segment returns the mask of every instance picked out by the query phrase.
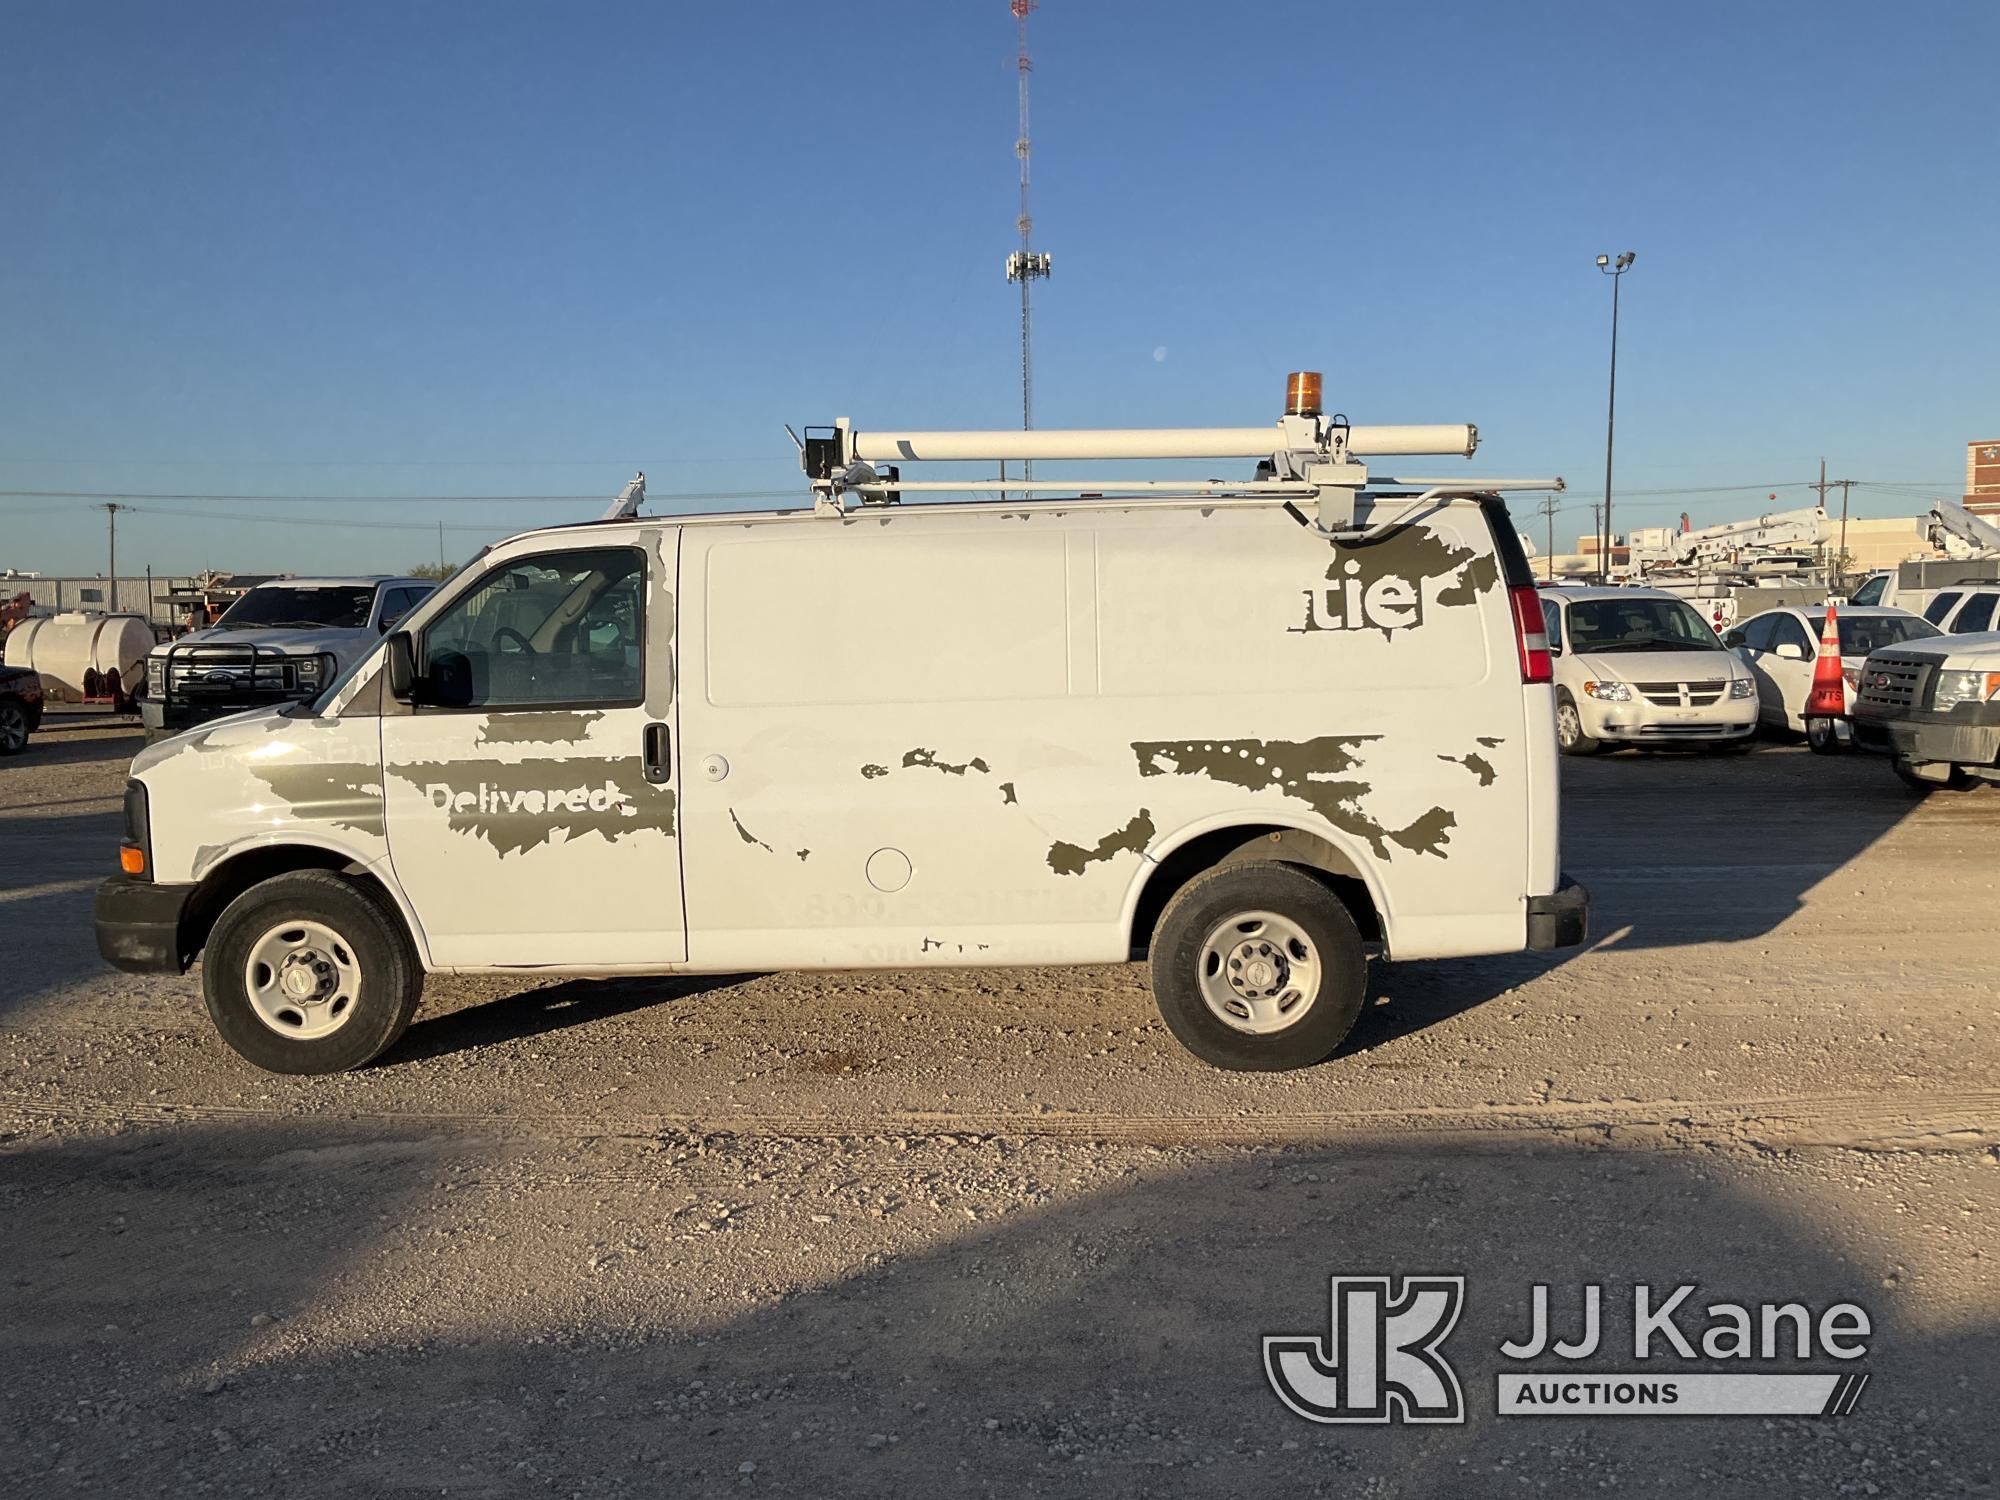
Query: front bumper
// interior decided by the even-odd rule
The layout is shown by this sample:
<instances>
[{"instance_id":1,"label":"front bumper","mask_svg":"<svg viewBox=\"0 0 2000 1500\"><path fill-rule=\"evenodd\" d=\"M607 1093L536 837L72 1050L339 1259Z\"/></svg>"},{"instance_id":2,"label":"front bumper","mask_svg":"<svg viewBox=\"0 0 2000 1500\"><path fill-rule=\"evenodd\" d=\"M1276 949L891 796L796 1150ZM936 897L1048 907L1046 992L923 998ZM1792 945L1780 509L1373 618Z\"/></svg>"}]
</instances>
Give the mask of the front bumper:
<instances>
[{"instance_id":1,"label":"front bumper","mask_svg":"<svg viewBox=\"0 0 2000 1500\"><path fill-rule=\"evenodd\" d=\"M1585 734L1595 739L1624 744L1724 741L1745 738L1755 733L1758 720L1758 700L1724 700L1698 708L1661 707L1645 701L1605 702L1579 694L1576 699Z\"/></svg>"},{"instance_id":2,"label":"front bumper","mask_svg":"<svg viewBox=\"0 0 2000 1500\"><path fill-rule=\"evenodd\" d=\"M162 884L116 875L100 883L96 896L94 921L98 950L106 962L126 972L179 974L185 971L192 956L184 953L182 940L183 914L196 887L192 884Z\"/></svg>"},{"instance_id":3,"label":"front bumper","mask_svg":"<svg viewBox=\"0 0 2000 1500\"><path fill-rule=\"evenodd\" d=\"M2000 702L1963 703L1948 711L1908 709L1893 718L1877 718L1857 712L1851 720L1854 742L1864 748L1882 750L1915 764L1945 763L1974 768L2000 767Z\"/></svg>"},{"instance_id":4,"label":"front bumper","mask_svg":"<svg viewBox=\"0 0 2000 1500\"><path fill-rule=\"evenodd\" d=\"M1527 897L1527 948L1532 951L1548 951L1580 946L1588 937L1589 897L1587 889L1564 874L1556 891L1551 894Z\"/></svg>"}]
</instances>

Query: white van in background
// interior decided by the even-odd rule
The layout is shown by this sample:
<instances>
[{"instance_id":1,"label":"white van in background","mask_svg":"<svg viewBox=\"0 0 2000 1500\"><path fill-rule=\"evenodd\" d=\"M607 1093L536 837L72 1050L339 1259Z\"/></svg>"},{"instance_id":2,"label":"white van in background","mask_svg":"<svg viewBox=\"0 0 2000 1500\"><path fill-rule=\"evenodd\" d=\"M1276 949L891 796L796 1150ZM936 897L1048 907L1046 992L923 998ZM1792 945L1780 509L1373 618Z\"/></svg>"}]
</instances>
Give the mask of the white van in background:
<instances>
[{"instance_id":1,"label":"white van in background","mask_svg":"<svg viewBox=\"0 0 2000 1500\"><path fill-rule=\"evenodd\" d=\"M1758 713L1754 682L1693 606L1670 592L1648 588L1559 586L1542 589L1541 604L1555 670L1557 728L1560 749L1571 755L1593 754L1607 747L1688 744L1723 750L1746 747L1756 732Z\"/></svg>"},{"instance_id":2,"label":"white van in background","mask_svg":"<svg viewBox=\"0 0 2000 1500\"><path fill-rule=\"evenodd\" d=\"M1188 1048L1220 1067L1270 1069L1318 1062L1344 1038L1363 1003L1366 948L1421 959L1574 945L1585 936L1586 895L1560 876L1554 715L1541 608L1505 504L1475 490L1359 491L1357 454L1439 441L1437 429L1351 429L1296 410L1278 428L1125 434L839 434L837 461L813 438L814 511L612 520L524 534L486 551L317 700L221 723L148 749L132 764L123 870L98 897L99 948L126 969L181 972L201 953L206 1005L228 1044L266 1069L312 1073L359 1066L396 1041L416 1008L424 971L590 974L1101 963L1149 954L1161 1014ZM1153 498L855 507L885 488L865 450L923 458L942 436L1007 457L1160 451L1179 458L1263 446L1268 477Z\"/></svg>"}]
</instances>

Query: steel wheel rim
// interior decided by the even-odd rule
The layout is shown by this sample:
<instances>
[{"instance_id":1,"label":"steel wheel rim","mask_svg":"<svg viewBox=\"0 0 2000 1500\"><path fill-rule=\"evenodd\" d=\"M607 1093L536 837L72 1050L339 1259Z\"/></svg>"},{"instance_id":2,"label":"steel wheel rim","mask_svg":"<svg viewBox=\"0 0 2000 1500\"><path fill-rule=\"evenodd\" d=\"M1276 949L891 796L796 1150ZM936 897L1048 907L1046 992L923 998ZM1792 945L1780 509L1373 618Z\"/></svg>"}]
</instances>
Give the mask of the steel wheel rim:
<instances>
[{"instance_id":1,"label":"steel wheel rim","mask_svg":"<svg viewBox=\"0 0 2000 1500\"><path fill-rule=\"evenodd\" d=\"M357 1008L363 972L351 944L333 929L318 921L295 919L273 924L252 944L244 968L244 987L253 1012L267 1028L291 1040L315 1041L335 1033L349 1021Z\"/></svg>"},{"instance_id":2,"label":"steel wheel rim","mask_svg":"<svg viewBox=\"0 0 2000 1500\"><path fill-rule=\"evenodd\" d=\"M1577 743L1581 736L1580 715L1574 704L1566 702L1559 704L1557 710L1557 724L1560 743L1567 748Z\"/></svg>"},{"instance_id":3,"label":"steel wheel rim","mask_svg":"<svg viewBox=\"0 0 2000 1500\"><path fill-rule=\"evenodd\" d=\"M12 751L24 748L27 741L26 716L18 704L9 702L0 705L0 746Z\"/></svg>"},{"instance_id":4,"label":"steel wheel rim","mask_svg":"<svg viewBox=\"0 0 2000 1500\"><path fill-rule=\"evenodd\" d=\"M1261 910L1237 913L1216 924L1203 941L1198 960L1197 983L1205 1007L1225 1027L1250 1035L1270 1035L1297 1026L1314 1006L1322 987L1325 967L1315 943L1296 921L1274 912Z\"/></svg>"}]
</instances>

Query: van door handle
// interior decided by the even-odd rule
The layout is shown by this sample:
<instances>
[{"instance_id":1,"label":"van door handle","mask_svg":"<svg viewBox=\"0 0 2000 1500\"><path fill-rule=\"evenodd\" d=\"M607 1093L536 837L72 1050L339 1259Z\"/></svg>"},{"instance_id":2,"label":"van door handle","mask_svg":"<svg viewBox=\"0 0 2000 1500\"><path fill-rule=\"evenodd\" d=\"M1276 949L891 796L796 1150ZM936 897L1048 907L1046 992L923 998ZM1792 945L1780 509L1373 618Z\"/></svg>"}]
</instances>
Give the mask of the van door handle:
<instances>
[{"instance_id":1,"label":"van door handle","mask_svg":"<svg viewBox=\"0 0 2000 1500\"><path fill-rule=\"evenodd\" d=\"M670 734L668 724L656 722L645 726L643 741L643 767L645 779L652 783L663 783L671 780L672 770Z\"/></svg>"}]
</instances>

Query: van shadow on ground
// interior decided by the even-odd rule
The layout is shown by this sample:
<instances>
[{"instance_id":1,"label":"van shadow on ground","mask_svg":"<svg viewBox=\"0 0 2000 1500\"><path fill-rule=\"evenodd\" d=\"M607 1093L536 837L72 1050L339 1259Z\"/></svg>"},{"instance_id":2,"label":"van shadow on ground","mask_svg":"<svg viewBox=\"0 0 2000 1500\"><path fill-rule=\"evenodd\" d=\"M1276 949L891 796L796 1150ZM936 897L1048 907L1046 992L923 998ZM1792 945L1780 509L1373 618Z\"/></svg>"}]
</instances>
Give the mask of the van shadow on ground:
<instances>
[{"instance_id":1,"label":"van shadow on ground","mask_svg":"<svg viewBox=\"0 0 2000 1500\"><path fill-rule=\"evenodd\" d=\"M421 1014L383 1063L401 1064L522 1040L655 1007L685 1001L737 986L756 976L730 975L619 978L601 980L573 979L426 1018ZM717 996L716 1003L728 1004L726 996Z\"/></svg>"},{"instance_id":2,"label":"van shadow on ground","mask_svg":"<svg viewBox=\"0 0 2000 1500\"><path fill-rule=\"evenodd\" d=\"M466 1495L833 1494L1487 1496L1602 1493L1729 1497L1986 1493L1997 1455L1984 1378L2000 1350L1993 1322L1914 1314L1903 1269L1846 1249L1846 1230L1916 1191L1951 1196L1985 1168L1936 1158L1793 1219L1773 1161L1576 1149L1300 1148L1174 1161L1134 1150L1124 1179L974 1228L955 1209L876 1220L815 1190L838 1178L905 1187L919 1171L1094 1170L1073 1144L922 1141L900 1156L886 1143L710 1139L699 1156L650 1139L528 1145L472 1137L364 1138L329 1128L236 1122L72 1143L14 1141L0 1155L10 1261L0 1293L0 1486L15 1494ZM1872 1382L1858 1411L1839 1420L1500 1419L1493 1410L1499 1341L1525 1333L1530 1285L1552 1283L1563 1318L1587 1281L1607 1286L1607 1369L1631 1369L1629 1284L1700 1284L1694 1300L1860 1302L1876 1325L1866 1360ZM1329 1274L1465 1274L1468 1306L1444 1348L1467 1392L1462 1426L1316 1427L1281 1410L1261 1371L1262 1334L1325 1334ZM755 1168L798 1188L747 1203L716 1233L676 1235L684 1195L747 1197Z\"/></svg>"}]
</instances>

